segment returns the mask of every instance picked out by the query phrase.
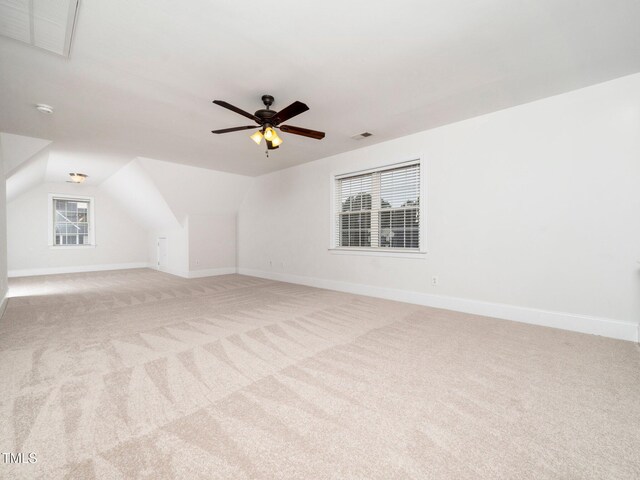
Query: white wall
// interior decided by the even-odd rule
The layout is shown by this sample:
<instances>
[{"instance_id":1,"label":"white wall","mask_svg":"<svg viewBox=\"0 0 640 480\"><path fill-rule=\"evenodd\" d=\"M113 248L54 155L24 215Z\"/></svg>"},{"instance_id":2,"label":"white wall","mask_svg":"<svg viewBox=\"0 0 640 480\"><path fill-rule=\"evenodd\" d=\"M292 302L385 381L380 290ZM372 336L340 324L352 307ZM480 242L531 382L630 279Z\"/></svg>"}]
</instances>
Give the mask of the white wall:
<instances>
[{"instance_id":1,"label":"white wall","mask_svg":"<svg viewBox=\"0 0 640 480\"><path fill-rule=\"evenodd\" d=\"M149 250L149 257L151 260L151 266L164 272L184 277L189 277L189 232L188 219L185 219L182 226L175 228L166 228L149 231L147 243ZM158 237L166 238L168 255L167 262L167 266L160 268L157 263L158 261Z\"/></svg>"},{"instance_id":2,"label":"white wall","mask_svg":"<svg viewBox=\"0 0 640 480\"><path fill-rule=\"evenodd\" d=\"M10 275L14 276L69 271L78 271L135 266L145 266L149 263L146 231L131 218L126 210L122 209L104 190L98 187L63 183L44 183L21 195L7 205L8 267ZM95 247L67 248L57 248L48 246L48 193L71 194L95 197Z\"/></svg>"},{"instance_id":3,"label":"white wall","mask_svg":"<svg viewBox=\"0 0 640 480\"><path fill-rule=\"evenodd\" d=\"M242 205L239 217L239 258L240 272L432 304L622 338L637 338L637 325L640 314L639 258L640 254L640 78L639 74L283 170L258 178ZM343 173L411 159L418 155L424 158L427 178L427 258L417 259L332 254L328 251L330 224L330 180L332 173ZM431 276L438 276L439 285L431 286Z\"/></svg>"},{"instance_id":4,"label":"white wall","mask_svg":"<svg viewBox=\"0 0 640 480\"><path fill-rule=\"evenodd\" d=\"M180 219L182 226L177 228L160 227L152 229L149 239L149 250L155 266L157 255L157 237L164 237L168 238L169 266L163 271L190 278L211 275L234 273L236 269L236 220L238 209L243 197L255 180L254 178L147 158L137 159L145 175L161 195L176 219Z\"/></svg>"},{"instance_id":5,"label":"white wall","mask_svg":"<svg viewBox=\"0 0 640 480\"><path fill-rule=\"evenodd\" d=\"M185 218L181 227L158 229L151 231L148 236L149 256L151 260L151 266L162 271L187 278L194 278L215 275L235 273L237 268L236 247L236 214L221 214L219 215L191 215ZM158 241L160 237L167 238L168 265L163 268L158 268Z\"/></svg>"},{"instance_id":6,"label":"white wall","mask_svg":"<svg viewBox=\"0 0 640 480\"><path fill-rule=\"evenodd\" d=\"M228 273L236 272L236 214L221 214L219 215L190 215L188 220L189 232L189 269L193 273L205 274L209 271L213 272Z\"/></svg>"},{"instance_id":7,"label":"white wall","mask_svg":"<svg viewBox=\"0 0 640 480\"><path fill-rule=\"evenodd\" d=\"M3 315L6 304L6 295L8 286L7 281L7 246L6 223L6 186L4 168L4 161L2 144L0 147L0 317Z\"/></svg>"}]
</instances>

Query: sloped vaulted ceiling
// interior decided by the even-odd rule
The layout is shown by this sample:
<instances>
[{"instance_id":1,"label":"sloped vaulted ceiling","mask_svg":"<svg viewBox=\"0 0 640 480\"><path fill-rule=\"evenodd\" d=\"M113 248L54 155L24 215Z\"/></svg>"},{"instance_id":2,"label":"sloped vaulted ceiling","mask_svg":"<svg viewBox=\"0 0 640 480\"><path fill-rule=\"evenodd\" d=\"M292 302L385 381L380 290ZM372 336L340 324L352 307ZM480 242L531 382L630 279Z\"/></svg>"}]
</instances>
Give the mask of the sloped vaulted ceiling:
<instances>
[{"instance_id":1,"label":"sloped vaulted ceiling","mask_svg":"<svg viewBox=\"0 0 640 480\"><path fill-rule=\"evenodd\" d=\"M138 159L178 219L188 215L210 215L237 212L245 194L253 182L253 177L232 174L145 158Z\"/></svg>"},{"instance_id":2,"label":"sloped vaulted ceiling","mask_svg":"<svg viewBox=\"0 0 640 480\"><path fill-rule=\"evenodd\" d=\"M52 153L75 152L128 159L141 156L253 176L572 90L640 71L640 2L636 0L541 0L522 2L510 0L449 0L349 1L329 0L319 3L283 0L256 8L255 2L146 0L81 1L70 58L64 58L0 37L0 131L51 139L56 143ZM328 132L322 142L283 134L284 145L267 159L245 132L212 136L211 129L243 125L241 117L210 102L220 98L251 112L261 107L260 96L266 93L275 95L275 110L299 99L311 107L291 124ZM33 109L35 102L53 105L55 114L44 117ZM350 137L366 130L374 136L357 141Z\"/></svg>"},{"instance_id":3,"label":"sloped vaulted ceiling","mask_svg":"<svg viewBox=\"0 0 640 480\"><path fill-rule=\"evenodd\" d=\"M199 215L236 214L246 193L254 179L250 177L230 174L146 158L136 158L101 184L101 188L108 192L114 200L120 202L140 224L151 230L166 228L176 228L183 225L185 219L190 216Z\"/></svg>"},{"instance_id":4,"label":"sloped vaulted ceiling","mask_svg":"<svg viewBox=\"0 0 640 480\"><path fill-rule=\"evenodd\" d=\"M101 188L108 192L115 201L121 204L138 223L149 230L168 228L181 228L181 221L174 214L161 193L140 162L136 159L130 162L101 184Z\"/></svg>"},{"instance_id":5,"label":"sloped vaulted ceiling","mask_svg":"<svg viewBox=\"0 0 640 480\"><path fill-rule=\"evenodd\" d=\"M4 167L5 176L8 177L20 166L46 147L51 144L50 140L0 132L0 147L2 150L2 157L4 161Z\"/></svg>"},{"instance_id":6,"label":"sloped vaulted ceiling","mask_svg":"<svg viewBox=\"0 0 640 480\"><path fill-rule=\"evenodd\" d=\"M7 201L11 201L18 196L44 181L49 158L51 141L43 139L11 134L0 132L0 146L6 181L6 195Z\"/></svg>"}]
</instances>

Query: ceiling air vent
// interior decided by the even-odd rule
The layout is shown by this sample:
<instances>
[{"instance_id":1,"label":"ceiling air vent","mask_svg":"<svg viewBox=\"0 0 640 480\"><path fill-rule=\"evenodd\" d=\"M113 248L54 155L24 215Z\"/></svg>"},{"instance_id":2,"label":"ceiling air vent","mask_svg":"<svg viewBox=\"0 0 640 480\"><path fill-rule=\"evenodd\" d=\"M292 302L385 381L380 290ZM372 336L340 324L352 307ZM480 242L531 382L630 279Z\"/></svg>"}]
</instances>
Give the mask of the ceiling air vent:
<instances>
[{"instance_id":1,"label":"ceiling air vent","mask_svg":"<svg viewBox=\"0 0 640 480\"><path fill-rule=\"evenodd\" d=\"M63 56L68 56L78 9L79 0L0 0L0 35L8 37Z\"/></svg>"},{"instance_id":2,"label":"ceiling air vent","mask_svg":"<svg viewBox=\"0 0 640 480\"><path fill-rule=\"evenodd\" d=\"M365 132L358 134L351 137L352 139L359 140L372 136L373 134L369 132Z\"/></svg>"}]
</instances>

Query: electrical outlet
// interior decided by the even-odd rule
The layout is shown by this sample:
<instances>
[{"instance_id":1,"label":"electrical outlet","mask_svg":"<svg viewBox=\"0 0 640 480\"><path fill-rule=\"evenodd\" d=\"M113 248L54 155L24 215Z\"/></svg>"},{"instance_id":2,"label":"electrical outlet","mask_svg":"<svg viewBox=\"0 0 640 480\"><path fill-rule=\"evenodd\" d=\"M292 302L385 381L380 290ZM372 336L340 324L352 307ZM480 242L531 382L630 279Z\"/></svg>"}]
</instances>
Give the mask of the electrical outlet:
<instances>
[{"instance_id":1,"label":"electrical outlet","mask_svg":"<svg viewBox=\"0 0 640 480\"><path fill-rule=\"evenodd\" d=\"M433 276L431 280L432 287L433 286L437 286L439 282L439 280L437 276Z\"/></svg>"}]
</instances>

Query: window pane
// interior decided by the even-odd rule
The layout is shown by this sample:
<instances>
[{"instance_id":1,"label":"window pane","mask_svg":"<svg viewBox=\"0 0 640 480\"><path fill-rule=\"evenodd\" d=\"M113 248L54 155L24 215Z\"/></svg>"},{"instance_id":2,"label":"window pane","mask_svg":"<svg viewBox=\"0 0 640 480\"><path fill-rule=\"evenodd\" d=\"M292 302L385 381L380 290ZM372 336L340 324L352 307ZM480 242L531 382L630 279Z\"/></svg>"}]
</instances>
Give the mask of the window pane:
<instances>
[{"instance_id":1,"label":"window pane","mask_svg":"<svg viewBox=\"0 0 640 480\"><path fill-rule=\"evenodd\" d=\"M371 228L371 213L362 213L360 218L361 226L361 231L360 240L361 246L365 246L367 247L371 246L370 236Z\"/></svg>"},{"instance_id":2,"label":"window pane","mask_svg":"<svg viewBox=\"0 0 640 480\"><path fill-rule=\"evenodd\" d=\"M384 210L380 212L380 247L406 248L419 248L419 209L400 209L396 210Z\"/></svg>"},{"instance_id":3,"label":"window pane","mask_svg":"<svg viewBox=\"0 0 640 480\"><path fill-rule=\"evenodd\" d=\"M89 230L89 202L70 199L54 199L54 223L53 227L54 237L53 241L54 245L68 245L89 244L88 232Z\"/></svg>"},{"instance_id":4,"label":"window pane","mask_svg":"<svg viewBox=\"0 0 640 480\"><path fill-rule=\"evenodd\" d=\"M351 211L370 210L371 204L372 176L368 174L338 180L338 192L341 204L341 212Z\"/></svg>"},{"instance_id":5,"label":"window pane","mask_svg":"<svg viewBox=\"0 0 640 480\"><path fill-rule=\"evenodd\" d=\"M401 208L419 205L420 182L419 165L412 165L414 166L405 167L381 172L380 177L381 208Z\"/></svg>"},{"instance_id":6,"label":"window pane","mask_svg":"<svg viewBox=\"0 0 640 480\"><path fill-rule=\"evenodd\" d=\"M415 229L413 229L406 232L406 237L407 235L406 242L407 242L406 247L409 248L419 248L419 231Z\"/></svg>"},{"instance_id":7,"label":"window pane","mask_svg":"<svg viewBox=\"0 0 640 480\"><path fill-rule=\"evenodd\" d=\"M371 233L373 227L376 232L374 247L419 249L420 189L420 164L415 164L370 173L337 179L336 184L337 229L336 241L338 246L353 247L372 247ZM372 225L372 214L376 224Z\"/></svg>"},{"instance_id":8,"label":"window pane","mask_svg":"<svg viewBox=\"0 0 640 480\"><path fill-rule=\"evenodd\" d=\"M370 237L371 233L371 212L361 212L359 213L348 213L340 215L339 228L339 246L371 246L371 241Z\"/></svg>"}]
</instances>

